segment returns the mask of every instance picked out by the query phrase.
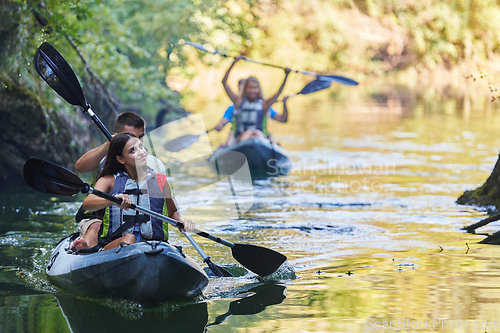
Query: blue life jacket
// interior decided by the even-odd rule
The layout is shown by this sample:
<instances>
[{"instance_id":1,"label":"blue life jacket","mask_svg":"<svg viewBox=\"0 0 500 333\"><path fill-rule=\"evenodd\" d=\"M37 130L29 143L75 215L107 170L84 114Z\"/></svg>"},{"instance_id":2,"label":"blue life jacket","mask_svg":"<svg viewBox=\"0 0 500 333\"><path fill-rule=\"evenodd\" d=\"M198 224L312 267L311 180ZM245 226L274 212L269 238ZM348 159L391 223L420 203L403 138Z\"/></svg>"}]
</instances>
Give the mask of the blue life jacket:
<instances>
[{"instance_id":1,"label":"blue life jacket","mask_svg":"<svg viewBox=\"0 0 500 333\"><path fill-rule=\"evenodd\" d=\"M160 174L156 174L156 177L147 177L138 184L133 180L124 172L120 172L114 175L115 179L114 187L110 193L112 195L124 193L129 195L134 204L161 214L169 216L165 198L162 192L163 186L167 180L165 175ZM168 223L133 210L124 210L114 205L105 208L101 238L105 238L111 235L125 222L131 219L134 219L134 226L126 230L121 236L127 233L140 232L143 237L148 240L168 240Z\"/></svg>"}]
</instances>

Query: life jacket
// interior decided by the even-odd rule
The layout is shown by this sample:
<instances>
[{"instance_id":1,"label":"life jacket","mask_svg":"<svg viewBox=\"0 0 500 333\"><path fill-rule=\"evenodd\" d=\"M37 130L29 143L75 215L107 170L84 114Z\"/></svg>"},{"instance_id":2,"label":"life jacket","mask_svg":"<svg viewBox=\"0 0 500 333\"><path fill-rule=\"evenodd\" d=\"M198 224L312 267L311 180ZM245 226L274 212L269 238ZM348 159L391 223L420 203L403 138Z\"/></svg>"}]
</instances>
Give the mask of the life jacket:
<instances>
[{"instance_id":1,"label":"life jacket","mask_svg":"<svg viewBox=\"0 0 500 333\"><path fill-rule=\"evenodd\" d=\"M114 175L115 179L114 187L110 193L112 195L123 193L128 194L134 204L153 211L163 215L169 216L166 201L163 195L162 190L167 180L166 176L162 174L153 174L153 176L148 176L138 184L124 172L119 172ZM132 219L134 220L134 225L125 231L122 235L133 231L140 232L145 239L162 240L168 240L168 223L133 210L124 210L117 206L112 205L105 208L103 217L102 230L100 237L105 238L110 236L124 223Z\"/></svg>"},{"instance_id":2,"label":"life jacket","mask_svg":"<svg viewBox=\"0 0 500 333\"><path fill-rule=\"evenodd\" d=\"M253 130L257 129L262 131L268 137L267 128L267 114L264 113L263 108L263 100L261 99L255 100L254 102L250 102L245 97L238 108L235 108L233 115L233 128L235 137L237 137L247 130Z\"/></svg>"},{"instance_id":3,"label":"life jacket","mask_svg":"<svg viewBox=\"0 0 500 333\"><path fill-rule=\"evenodd\" d=\"M97 211L97 212L85 210L81 205L75 217L76 222L79 223L81 220L90 218L95 219L95 218L99 219L103 219L103 211ZM91 172L91 186L94 187L102 171L106 160L105 156L101 161L97 169L96 169ZM155 157L148 156L148 165L150 161L149 158L152 157L151 164L156 172L165 175L166 173L165 169L160 160Z\"/></svg>"}]
</instances>

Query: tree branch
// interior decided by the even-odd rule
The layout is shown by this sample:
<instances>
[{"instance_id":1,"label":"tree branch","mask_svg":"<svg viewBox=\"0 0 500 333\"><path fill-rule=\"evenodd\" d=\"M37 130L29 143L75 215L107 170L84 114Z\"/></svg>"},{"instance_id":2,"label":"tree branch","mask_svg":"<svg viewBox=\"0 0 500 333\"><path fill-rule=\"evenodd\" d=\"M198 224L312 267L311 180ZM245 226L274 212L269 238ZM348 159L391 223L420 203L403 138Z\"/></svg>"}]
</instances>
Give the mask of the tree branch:
<instances>
[{"instance_id":1,"label":"tree branch","mask_svg":"<svg viewBox=\"0 0 500 333\"><path fill-rule=\"evenodd\" d=\"M73 47L84 64L84 69L89 75L92 79L98 83L99 89L102 93L103 97L109 101L109 105L111 109L115 116L118 116L118 110L115 108L120 104L112 96L110 92L105 84L92 70L90 66L79 50L78 46L76 44L70 36L66 35L66 38L71 45Z\"/></svg>"}]
</instances>

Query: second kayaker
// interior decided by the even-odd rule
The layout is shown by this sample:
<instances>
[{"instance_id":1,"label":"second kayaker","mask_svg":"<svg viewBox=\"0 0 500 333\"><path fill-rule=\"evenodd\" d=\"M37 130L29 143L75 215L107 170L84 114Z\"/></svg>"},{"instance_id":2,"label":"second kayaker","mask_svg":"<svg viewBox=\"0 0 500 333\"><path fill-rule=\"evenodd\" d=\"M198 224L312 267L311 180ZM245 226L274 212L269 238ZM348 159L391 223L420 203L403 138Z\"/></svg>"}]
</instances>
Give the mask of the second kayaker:
<instances>
[{"instance_id":1,"label":"second kayaker","mask_svg":"<svg viewBox=\"0 0 500 333\"><path fill-rule=\"evenodd\" d=\"M227 82L230 73L233 67L241 58L238 55L228 69L222 81L225 90L228 96L234 104L233 123L233 129L236 142L245 140L251 137L259 137L268 138L269 134L267 131L267 120L268 112L273 104L276 102L283 90L290 72L289 68L285 68L285 77L279 89L272 97L265 99L258 79L252 76L246 79L243 89L240 95L233 92ZM287 119L287 115L279 115L278 120ZM285 104L284 114L286 109Z\"/></svg>"}]
</instances>

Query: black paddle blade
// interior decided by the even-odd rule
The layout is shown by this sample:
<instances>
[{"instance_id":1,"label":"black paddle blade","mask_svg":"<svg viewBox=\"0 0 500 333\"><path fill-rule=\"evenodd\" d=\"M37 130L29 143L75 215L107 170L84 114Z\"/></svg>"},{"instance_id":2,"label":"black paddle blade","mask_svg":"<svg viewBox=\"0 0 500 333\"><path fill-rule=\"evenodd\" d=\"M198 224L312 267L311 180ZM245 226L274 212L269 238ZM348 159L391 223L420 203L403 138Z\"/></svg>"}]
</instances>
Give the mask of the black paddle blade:
<instances>
[{"instance_id":1,"label":"black paddle blade","mask_svg":"<svg viewBox=\"0 0 500 333\"><path fill-rule=\"evenodd\" d=\"M317 79L312 81L307 84L298 94L303 94L303 95L326 89L330 87L332 82L331 80L324 80L320 78Z\"/></svg>"},{"instance_id":2,"label":"black paddle blade","mask_svg":"<svg viewBox=\"0 0 500 333\"><path fill-rule=\"evenodd\" d=\"M343 77L344 76L332 75L320 75L319 78L320 79L330 80L333 81L346 85L355 86L359 83L349 78Z\"/></svg>"},{"instance_id":3,"label":"black paddle blade","mask_svg":"<svg viewBox=\"0 0 500 333\"><path fill-rule=\"evenodd\" d=\"M280 253L270 249L250 244L233 244L232 253L235 260L236 260L246 268L255 273L261 276L266 276L275 272L287 259L287 257Z\"/></svg>"},{"instance_id":4,"label":"black paddle blade","mask_svg":"<svg viewBox=\"0 0 500 333\"><path fill-rule=\"evenodd\" d=\"M73 195L83 190L84 191L88 188L86 184L82 182L82 180L72 172L62 167L40 159L32 157L25 163L23 171L23 176L27 184L32 188L43 193L58 195Z\"/></svg>"},{"instance_id":5,"label":"black paddle blade","mask_svg":"<svg viewBox=\"0 0 500 333\"><path fill-rule=\"evenodd\" d=\"M44 42L37 50L35 54L34 61L35 67L38 73L49 85L53 89L64 99L70 104L86 108L87 106L80 84L75 74L69 65L60 53L48 42Z\"/></svg>"},{"instance_id":6,"label":"black paddle blade","mask_svg":"<svg viewBox=\"0 0 500 333\"><path fill-rule=\"evenodd\" d=\"M215 264L207 257L205 260L205 261L215 276L220 277L235 277L230 272L219 266Z\"/></svg>"}]
</instances>

